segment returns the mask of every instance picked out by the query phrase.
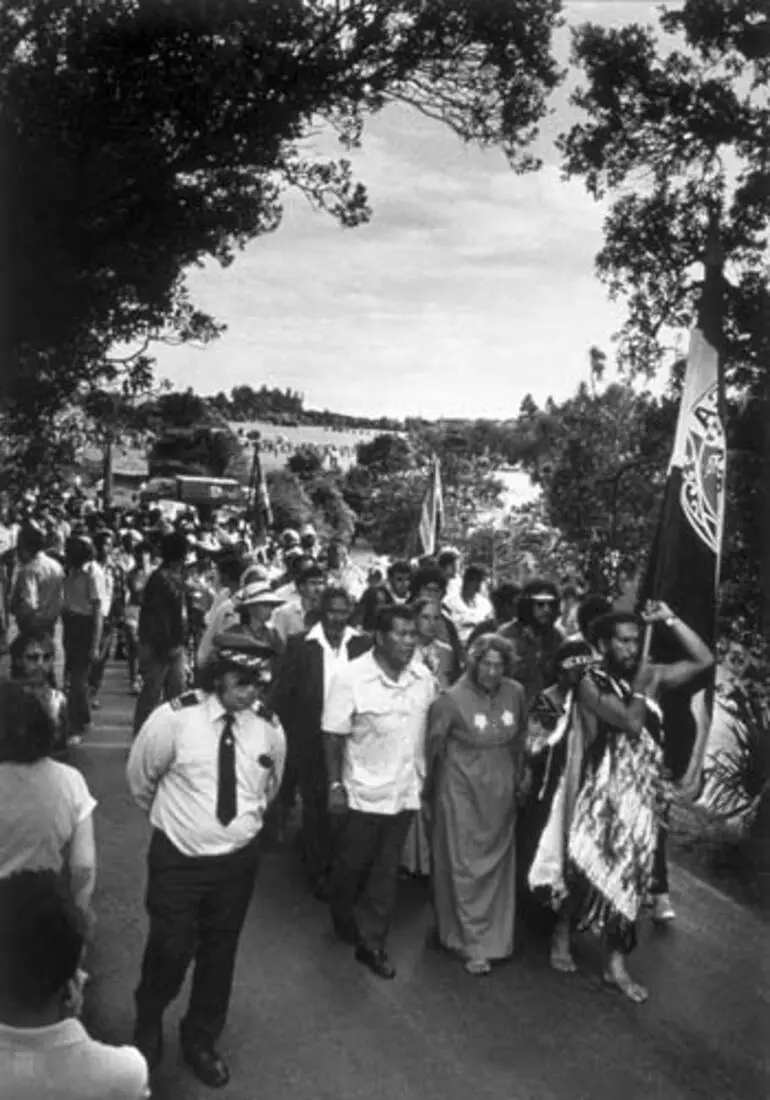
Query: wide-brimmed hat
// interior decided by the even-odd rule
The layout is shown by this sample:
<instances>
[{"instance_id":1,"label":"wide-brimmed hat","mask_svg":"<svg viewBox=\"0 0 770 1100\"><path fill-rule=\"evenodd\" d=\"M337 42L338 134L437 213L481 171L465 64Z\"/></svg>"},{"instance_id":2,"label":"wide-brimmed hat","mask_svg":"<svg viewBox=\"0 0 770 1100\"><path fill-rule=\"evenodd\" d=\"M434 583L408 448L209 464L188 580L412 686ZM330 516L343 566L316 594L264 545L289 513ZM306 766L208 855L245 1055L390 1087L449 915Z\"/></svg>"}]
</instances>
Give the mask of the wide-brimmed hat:
<instances>
[{"instance_id":1,"label":"wide-brimmed hat","mask_svg":"<svg viewBox=\"0 0 770 1100\"><path fill-rule=\"evenodd\" d=\"M236 609L262 604L277 607L286 602L264 581L258 580L245 586L233 595L233 604Z\"/></svg>"},{"instance_id":2,"label":"wide-brimmed hat","mask_svg":"<svg viewBox=\"0 0 770 1100\"><path fill-rule=\"evenodd\" d=\"M265 674L269 675L271 659L276 651L268 644L260 641L242 627L234 627L223 631L215 636L213 643L214 652L217 658L236 669L249 671L261 676Z\"/></svg>"}]
</instances>

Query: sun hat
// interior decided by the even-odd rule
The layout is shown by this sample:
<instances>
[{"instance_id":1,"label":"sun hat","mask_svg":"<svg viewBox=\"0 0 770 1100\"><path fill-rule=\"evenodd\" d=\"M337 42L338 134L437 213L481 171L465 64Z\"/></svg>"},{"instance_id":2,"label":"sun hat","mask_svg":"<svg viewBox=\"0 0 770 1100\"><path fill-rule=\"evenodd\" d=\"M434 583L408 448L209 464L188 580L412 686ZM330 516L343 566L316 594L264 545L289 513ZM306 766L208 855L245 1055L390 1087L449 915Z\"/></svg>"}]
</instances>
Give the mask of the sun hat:
<instances>
[{"instance_id":1,"label":"sun hat","mask_svg":"<svg viewBox=\"0 0 770 1100\"><path fill-rule=\"evenodd\" d=\"M286 602L282 597L278 596L274 590L263 581L259 580L246 585L233 595L233 605L235 609L243 608L260 604L278 607Z\"/></svg>"}]
</instances>

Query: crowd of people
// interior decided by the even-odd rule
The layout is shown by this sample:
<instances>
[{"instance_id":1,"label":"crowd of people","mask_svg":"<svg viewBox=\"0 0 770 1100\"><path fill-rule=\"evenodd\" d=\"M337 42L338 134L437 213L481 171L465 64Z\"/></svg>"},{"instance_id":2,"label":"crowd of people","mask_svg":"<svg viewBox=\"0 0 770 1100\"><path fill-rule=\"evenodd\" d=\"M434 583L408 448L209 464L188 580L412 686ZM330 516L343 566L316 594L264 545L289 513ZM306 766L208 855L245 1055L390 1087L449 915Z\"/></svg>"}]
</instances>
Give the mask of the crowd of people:
<instances>
[{"instance_id":1,"label":"crowd of people","mask_svg":"<svg viewBox=\"0 0 770 1100\"><path fill-rule=\"evenodd\" d=\"M513 953L517 914L525 903L551 924L550 963L560 973L576 970L571 945L575 929L597 932L606 944L605 980L636 1003L648 996L626 966L646 906L658 921L674 920L667 884L665 829L671 782L661 706L666 692L701 675L714 661L706 645L664 604L649 604L640 615L615 607L609 594L586 592L579 580L491 583L484 570L449 547L417 561L395 560L362 571L338 540L324 545L311 527L257 538L242 515L204 519L189 508L172 523L151 510L108 514L76 498L53 506L30 500L24 514L3 517L3 637L10 643L10 675L0 686L0 1049L14 1054L19 1097L104 1095L104 1081L120 1081L110 1096L141 1097L164 1052L163 1017L195 962L190 1001L179 1032L183 1056L195 1075L212 1088L227 1084L230 1071L218 1048L230 1001L238 945L265 836L296 832L308 887L357 962L383 980L396 976L387 941L401 875L425 877L433 916L432 943L456 955L469 976L482 977ZM125 663L125 689L136 696L126 784L152 825L147 865L148 934L135 993L135 1050L114 1050L93 1041L78 1022L95 919L92 902L97 870L92 797L77 767L77 746L88 745L106 662L112 657ZM650 663L644 648L645 625L657 623L677 640L682 658L669 666ZM60 638L64 657L61 678L54 671Z\"/></svg>"}]
</instances>

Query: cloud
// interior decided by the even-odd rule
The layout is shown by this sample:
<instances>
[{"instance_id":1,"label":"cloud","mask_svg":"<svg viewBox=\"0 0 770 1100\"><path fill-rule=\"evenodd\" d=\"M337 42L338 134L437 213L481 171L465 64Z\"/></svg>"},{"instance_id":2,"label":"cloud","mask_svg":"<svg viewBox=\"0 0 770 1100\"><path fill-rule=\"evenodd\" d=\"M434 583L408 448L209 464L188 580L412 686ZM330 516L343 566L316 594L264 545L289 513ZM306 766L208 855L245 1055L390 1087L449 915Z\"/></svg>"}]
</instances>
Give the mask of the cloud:
<instances>
[{"instance_id":1,"label":"cloud","mask_svg":"<svg viewBox=\"0 0 770 1100\"><path fill-rule=\"evenodd\" d=\"M228 325L227 333L203 352L184 347L159 349L159 374L206 393L241 383L289 386L305 393L308 405L372 415L512 415L527 391L540 400L567 395L587 372L587 348L594 343L606 348L622 317L593 276L593 259L601 244L602 207L591 200L579 183L562 181L554 155L537 174L514 175L499 152L464 146L449 130L403 106L393 105L368 124L362 148L350 155L356 175L367 183L374 212L370 225L345 231L295 193L286 195L284 222L277 232L251 243L228 270L211 263L189 275L194 299ZM591 6L616 19L621 8L635 19L652 5L593 3L569 4L568 17L587 18ZM340 148L327 134L313 139L315 153L340 156ZM548 130L562 127L570 117L563 97ZM558 52L566 58L567 36L562 31Z\"/></svg>"}]
</instances>

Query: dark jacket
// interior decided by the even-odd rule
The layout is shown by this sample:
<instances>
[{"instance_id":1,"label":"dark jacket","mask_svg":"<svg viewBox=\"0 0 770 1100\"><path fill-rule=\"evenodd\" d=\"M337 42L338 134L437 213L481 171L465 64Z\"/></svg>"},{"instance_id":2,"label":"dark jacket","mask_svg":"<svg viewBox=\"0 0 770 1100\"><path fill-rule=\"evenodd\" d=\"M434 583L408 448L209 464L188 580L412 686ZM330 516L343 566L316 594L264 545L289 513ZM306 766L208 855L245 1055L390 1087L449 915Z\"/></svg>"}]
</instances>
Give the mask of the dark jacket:
<instances>
[{"instance_id":1,"label":"dark jacket","mask_svg":"<svg viewBox=\"0 0 770 1100\"><path fill-rule=\"evenodd\" d=\"M303 634L289 637L285 651L280 661L269 702L270 707L279 717L289 742L296 746L300 753L305 749L318 751L321 746L321 726L324 703L324 685L323 650L318 642ZM353 660L370 650L373 644L371 636L357 635L350 638L347 643L349 660Z\"/></svg>"},{"instance_id":2,"label":"dark jacket","mask_svg":"<svg viewBox=\"0 0 770 1100\"><path fill-rule=\"evenodd\" d=\"M139 622L139 642L161 657L185 645L187 638L187 616L186 591L183 579L160 566L149 578L143 592Z\"/></svg>"}]
</instances>

